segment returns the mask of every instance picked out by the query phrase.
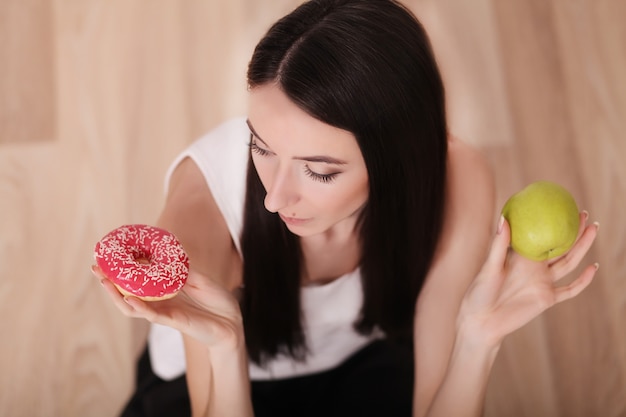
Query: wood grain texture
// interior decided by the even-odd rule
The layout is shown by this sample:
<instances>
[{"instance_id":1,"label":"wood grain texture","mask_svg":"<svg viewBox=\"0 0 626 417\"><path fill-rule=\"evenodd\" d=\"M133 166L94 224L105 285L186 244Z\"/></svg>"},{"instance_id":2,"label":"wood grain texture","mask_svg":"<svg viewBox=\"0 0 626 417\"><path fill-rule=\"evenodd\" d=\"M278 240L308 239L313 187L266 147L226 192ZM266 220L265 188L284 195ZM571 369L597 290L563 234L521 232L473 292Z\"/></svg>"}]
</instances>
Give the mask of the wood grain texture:
<instances>
[{"instance_id":1,"label":"wood grain texture","mask_svg":"<svg viewBox=\"0 0 626 417\"><path fill-rule=\"evenodd\" d=\"M134 360L145 339L145 324L122 317L108 301L89 271L94 242L110 229L124 222L154 222L163 201L162 178L169 163L184 146L223 119L246 112L245 70L252 48L271 22L299 4L299 0L264 1L156 0L6 1L0 3L0 334L0 416L116 416L132 389ZM422 19L431 37L447 87L451 132L481 148L492 164L497 184L497 209L513 193L531 181L546 178L566 185L594 220L601 221L600 235L587 259L601 264L596 280L583 295L552 309L509 337L500 351L487 392L485 416L540 417L626 416L626 224L623 213L626 200L626 25L626 2L619 0L530 0L522 1L406 0L406 4ZM15 74L32 77L28 91L11 81ZM34 66L38 71L27 74L15 69ZM23 21L36 22L32 28L22 26Z\"/></svg>"},{"instance_id":2,"label":"wood grain texture","mask_svg":"<svg viewBox=\"0 0 626 417\"><path fill-rule=\"evenodd\" d=\"M44 0L2 0L0 4L0 93L0 143L27 143L55 139L55 101L54 66L55 58L53 50L54 34L51 2Z\"/></svg>"}]
</instances>

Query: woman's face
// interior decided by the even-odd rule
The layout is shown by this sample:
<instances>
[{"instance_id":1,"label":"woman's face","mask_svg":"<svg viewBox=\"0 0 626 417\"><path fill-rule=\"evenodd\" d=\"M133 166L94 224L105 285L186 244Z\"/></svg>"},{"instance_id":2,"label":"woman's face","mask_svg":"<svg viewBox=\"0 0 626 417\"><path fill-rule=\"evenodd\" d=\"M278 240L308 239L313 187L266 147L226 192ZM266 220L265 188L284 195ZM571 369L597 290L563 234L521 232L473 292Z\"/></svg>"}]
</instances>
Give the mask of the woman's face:
<instances>
[{"instance_id":1,"label":"woman's face","mask_svg":"<svg viewBox=\"0 0 626 417\"><path fill-rule=\"evenodd\" d=\"M277 213L294 234L304 237L335 230L353 230L358 214L368 198L368 179L366 166L354 135L349 132L326 124L310 116L289 100L278 86L271 84L253 88L250 94L248 123L251 131L251 156L266 193L265 206L268 211Z\"/></svg>"}]
</instances>

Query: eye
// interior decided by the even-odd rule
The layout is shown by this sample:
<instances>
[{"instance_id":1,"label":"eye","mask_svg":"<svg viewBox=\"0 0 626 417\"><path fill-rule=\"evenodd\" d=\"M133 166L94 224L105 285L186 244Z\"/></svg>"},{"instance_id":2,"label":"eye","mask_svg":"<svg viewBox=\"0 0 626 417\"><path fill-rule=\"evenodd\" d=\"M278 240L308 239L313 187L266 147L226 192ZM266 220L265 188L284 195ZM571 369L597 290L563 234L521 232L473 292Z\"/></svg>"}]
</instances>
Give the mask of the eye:
<instances>
[{"instance_id":1,"label":"eye","mask_svg":"<svg viewBox=\"0 0 626 417\"><path fill-rule=\"evenodd\" d=\"M248 145L251 151L258 154L262 156L266 156L270 154L270 152L258 146L255 141L251 138L251 140Z\"/></svg>"},{"instance_id":2,"label":"eye","mask_svg":"<svg viewBox=\"0 0 626 417\"><path fill-rule=\"evenodd\" d=\"M315 180L324 183L329 183L333 182L338 174L339 173L321 174L317 173L313 171L306 165L304 167L305 173L306 175Z\"/></svg>"}]
</instances>

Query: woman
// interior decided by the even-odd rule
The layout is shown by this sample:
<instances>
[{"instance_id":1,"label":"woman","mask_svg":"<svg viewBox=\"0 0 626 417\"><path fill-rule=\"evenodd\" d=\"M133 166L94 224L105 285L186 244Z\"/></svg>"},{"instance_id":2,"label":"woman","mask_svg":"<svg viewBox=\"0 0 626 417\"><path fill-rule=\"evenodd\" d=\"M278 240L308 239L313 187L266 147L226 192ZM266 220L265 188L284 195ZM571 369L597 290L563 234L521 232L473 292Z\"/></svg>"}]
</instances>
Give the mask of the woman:
<instances>
[{"instance_id":1,"label":"woman","mask_svg":"<svg viewBox=\"0 0 626 417\"><path fill-rule=\"evenodd\" d=\"M509 227L502 217L492 240L494 195L491 174L479 154L447 134L443 86L427 36L413 14L392 0L311 0L277 22L257 45L248 69L249 107L247 118L229 121L192 145L175 162L168 176L168 197L158 224L178 235L190 257L192 272L182 293L173 299L152 304L120 295L102 273L95 270L112 299L123 313L176 329L183 335L188 389L194 416L308 415L479 416L490 371L502 339L552 305L575 296L589 284L598 266L589 266L567 287L555 284L576 267L595 239L598 224L586 226L587 214L582 212L580 238L568 254L553 262L536 263L508 253Z\"/></svg>"}]
</instances>

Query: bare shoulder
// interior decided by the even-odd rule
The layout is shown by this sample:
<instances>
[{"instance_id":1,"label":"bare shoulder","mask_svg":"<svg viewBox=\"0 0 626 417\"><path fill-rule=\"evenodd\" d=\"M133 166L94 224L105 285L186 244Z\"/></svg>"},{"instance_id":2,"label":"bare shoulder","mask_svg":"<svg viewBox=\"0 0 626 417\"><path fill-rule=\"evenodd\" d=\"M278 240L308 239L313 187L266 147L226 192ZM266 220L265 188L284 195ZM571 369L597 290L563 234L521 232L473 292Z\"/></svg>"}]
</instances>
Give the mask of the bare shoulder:
<instances>
[{"instance_id":1,"label":"bare shoulder","mask_svg":"<svg viewBox=\"0 0 626 417\"><path fill-rule=\"evenodd\" d=\"M493 221L495 198L495 188L492 170L483 153L478 149L456 138L451 138L449 142L448 171L446 213L445 221L449 226L447 232L453 233L452 227L489 229L488 223Z\"/></svg>"},{"instance_id":2,"label":"bare shoulder","mask_svg":"<svg viewBox=\"0 0 626 417\"><path fill-rule=\"evenodd\" d=\"M217 205L202 173L194 161L190 158L185 158L176 167L171 175L165 205L158 219L158 224L174 233L182 243L190 258L190 263L192 268L231 289L237 287L241 278L241 262L222 214Z\"/></svg>"},{"instance_id":3,"label":"bare shoulder","mask_svg":"<svg viewBox=\"0 0 626 417\"><path fill-rule=\"evenodd\" d=\"M443 228L432 265L420 298L422 304L430 304L429 299L433 300L434 309L449 308L449 317L454 314L467 287L481 266L485 258L496 223L494 210L495 200L495 187L491 167L481 151L453 137L449 143L446 198ZM449 301L450 307L444 307Z\"/></svg>"}]
</instances>

